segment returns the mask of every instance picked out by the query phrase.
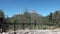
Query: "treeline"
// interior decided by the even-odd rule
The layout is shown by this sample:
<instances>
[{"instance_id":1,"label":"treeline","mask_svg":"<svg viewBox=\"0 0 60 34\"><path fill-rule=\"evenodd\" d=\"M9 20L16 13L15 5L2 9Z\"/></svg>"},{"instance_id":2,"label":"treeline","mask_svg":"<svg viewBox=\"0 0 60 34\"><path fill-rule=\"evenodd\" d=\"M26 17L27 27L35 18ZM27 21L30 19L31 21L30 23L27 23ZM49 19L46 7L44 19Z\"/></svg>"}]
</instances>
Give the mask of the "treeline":
<instances>
[{"instance_id":1,"label":"treeline","mask_svg":"<svg viewBox=\"0 0 60 34\"><path fill-rule=\"evenodd\" d=\"M36 13L36 11L34 10L30 12L27 10L23 11L25 12L21 14L16 14L11 17L7 17L6 19L2 10L0 10L0 29L1 27L1 23L14 23L14 22L17 23L37 23L41 25L38 27L42 28L40 27L45 27L45 24L47 26L51 26L60 27L60 11L58 10L53 13L52 12L48 15L47 16L43 16L40 14ZM7 24L7 25L8 25L9 24Z\"/></svg>"}]
</instances>

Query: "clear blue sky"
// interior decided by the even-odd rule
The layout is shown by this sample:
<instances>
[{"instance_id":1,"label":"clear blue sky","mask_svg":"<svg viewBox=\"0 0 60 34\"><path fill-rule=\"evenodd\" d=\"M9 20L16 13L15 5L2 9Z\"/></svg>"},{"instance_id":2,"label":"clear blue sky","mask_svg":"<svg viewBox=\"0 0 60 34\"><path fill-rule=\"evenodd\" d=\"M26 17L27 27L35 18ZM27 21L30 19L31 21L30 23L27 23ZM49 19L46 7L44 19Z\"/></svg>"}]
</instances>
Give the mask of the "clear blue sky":
<instances>
[{"instance_id":1,"label":"clear blue sky","mask_svg":"<svg viewBox=\"0 0 60 34\"><path fill-rule=\"evenodd\" d=\"M24 12L24 11L26 7L29 11L33 10L36 10L36 12L43 15L44 16L48 15L50 12L53 12L57 10L60 10L60 0L0 0L0 9L4 11L5 15L8 15L10 17L15 14L19 12L18 11L21 13Z\"/></svg>"}]
</instances>

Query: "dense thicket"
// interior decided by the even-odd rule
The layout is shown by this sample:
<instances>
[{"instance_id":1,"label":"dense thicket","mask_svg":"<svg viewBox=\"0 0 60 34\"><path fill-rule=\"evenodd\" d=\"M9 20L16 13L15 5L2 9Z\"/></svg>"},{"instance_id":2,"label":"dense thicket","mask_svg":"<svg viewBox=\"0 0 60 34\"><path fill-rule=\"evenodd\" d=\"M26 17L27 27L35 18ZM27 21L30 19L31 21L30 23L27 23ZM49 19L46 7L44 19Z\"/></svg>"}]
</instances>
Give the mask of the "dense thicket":
<instances>
[{"instance_id":1,"label":"dense thicket","mask_svg":"<svg viewBox=\"0 0 60 34\"><path fill-rule=\"evenodd\" d=\"M4 16L4 13L2 12L2 10L0 10L0 18L3 18L3 20L6 20L4 21L5 23L14 23L15 22L15 23L37 23L40 24L41 26L44 27L44 25L47 25L47 26L55 26L55 27L60 27L60 11L55 11L54 13L51 12L51 13L48 15L47 16L42 16L41 14L38 14L38 13L37 14L35 10L34 10L30 12L28 10L24 11L24 13L21 14L16 14L9 18L8 16L7 18L4 18L5 16ZM0 21L0 23L2 22ZM2 21L3 22L3 21ZM40 27L40 26L39 27Z\"/></svg>"}]
</instances>

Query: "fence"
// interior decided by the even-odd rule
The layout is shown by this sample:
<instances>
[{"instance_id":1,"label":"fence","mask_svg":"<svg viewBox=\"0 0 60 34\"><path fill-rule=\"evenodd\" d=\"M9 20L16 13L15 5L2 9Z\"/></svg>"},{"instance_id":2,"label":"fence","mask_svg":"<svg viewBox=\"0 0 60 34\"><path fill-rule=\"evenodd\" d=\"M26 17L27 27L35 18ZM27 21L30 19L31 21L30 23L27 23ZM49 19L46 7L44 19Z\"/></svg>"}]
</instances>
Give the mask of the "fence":
<instances>
[{"instance_id":1,"label":"fence","mask_svg":"<svg viewBox=\"0 0 60 34\"><path fill-rule=\"evenodd\" d=\"M6 26L2 26L4 27L6 31L10 31L10 30L14 31L19 30L26 30L24 29L32 30L30 29L34 30L40 28L35 26L39 26L41 24L37 23L2 23Z\"/></svg>"}]
</instances>

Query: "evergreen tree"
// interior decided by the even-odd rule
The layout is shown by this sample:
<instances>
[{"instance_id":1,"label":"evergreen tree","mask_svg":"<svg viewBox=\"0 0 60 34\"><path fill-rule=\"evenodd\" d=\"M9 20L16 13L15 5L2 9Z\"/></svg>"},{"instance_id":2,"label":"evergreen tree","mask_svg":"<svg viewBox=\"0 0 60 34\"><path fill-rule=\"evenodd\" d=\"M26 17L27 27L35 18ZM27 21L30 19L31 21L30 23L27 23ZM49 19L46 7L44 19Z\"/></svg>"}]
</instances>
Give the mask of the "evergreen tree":
<instances>
[{"instance_id":1,"label":"evergreen tree","mask_svg":"<svg viewBox=\"0 0 60 34\"><path fill-rule=\"evenodd\" d=\"M49 16L49 22L52 22L52 14L53 16L52 11Z\"/></svg>"}]
</instances>

